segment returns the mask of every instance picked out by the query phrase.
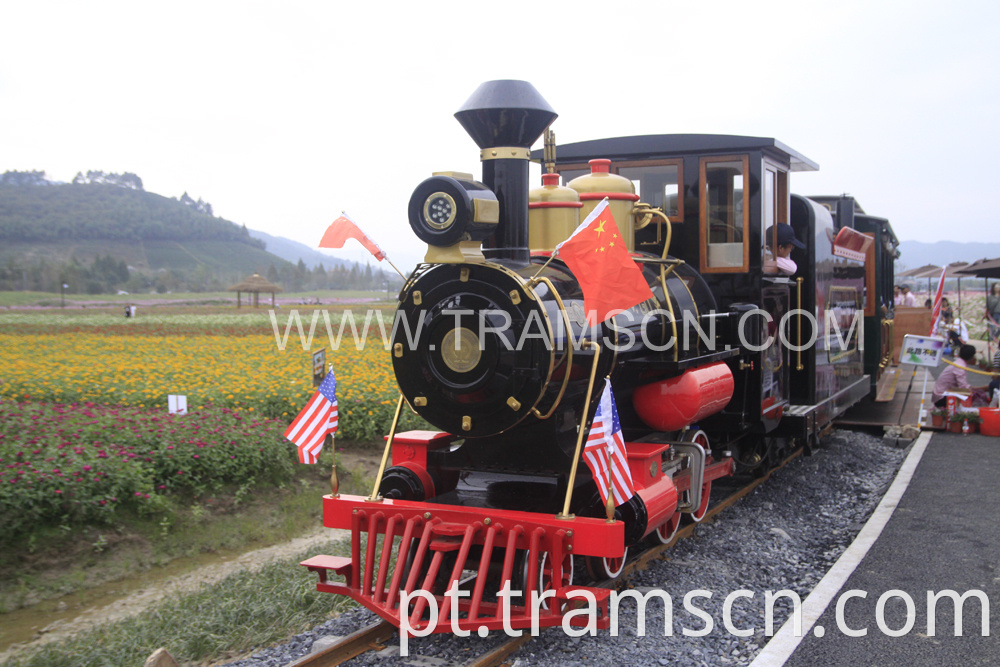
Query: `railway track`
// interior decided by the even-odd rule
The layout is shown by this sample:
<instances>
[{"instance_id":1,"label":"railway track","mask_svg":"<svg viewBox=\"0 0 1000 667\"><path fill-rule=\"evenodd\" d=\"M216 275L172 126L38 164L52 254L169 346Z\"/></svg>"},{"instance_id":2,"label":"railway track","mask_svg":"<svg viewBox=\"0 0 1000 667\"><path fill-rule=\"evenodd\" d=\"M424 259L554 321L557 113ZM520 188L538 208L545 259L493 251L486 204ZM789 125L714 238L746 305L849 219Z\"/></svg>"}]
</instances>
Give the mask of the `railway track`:
<instances>
[{"instance_id":1,"label":"railway track","mask_svg":"<svg viewBox=\"0 0 1000 667\"><path fill-rule=\"evenodd\" d=\"M766 474L745 485L709 508L701 522L689 524L679 529L674 537L669 543L648 548L627 563L619 578L595 584L604 588L615 588L626 582L632 573L645 569L652 562L661 558L677 542L692 535L699 524L709 522L716 516L738 502L768 480L775 471L781 469L802 453L799 449ZM383 620L360 629L327 648L304 657L292 663L286 667L333 667L367 652L384 648L383 643L398 633L398 628ZM532 635L526 631L522 636L509 638L491 650L467 662L464 667L497 667L532 639Z\"/></svg>"}]
</instances>

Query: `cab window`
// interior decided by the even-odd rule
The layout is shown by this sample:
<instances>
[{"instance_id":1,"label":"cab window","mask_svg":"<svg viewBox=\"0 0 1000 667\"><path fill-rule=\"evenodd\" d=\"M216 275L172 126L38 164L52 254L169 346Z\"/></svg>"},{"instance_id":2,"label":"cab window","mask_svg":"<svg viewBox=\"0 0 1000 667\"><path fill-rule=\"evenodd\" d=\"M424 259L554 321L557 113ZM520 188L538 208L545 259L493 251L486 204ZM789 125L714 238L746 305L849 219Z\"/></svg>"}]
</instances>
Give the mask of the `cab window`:
<instances>
[{"instance_id":1,"label":"cab window","mask_svg":"<svg viewBox=\"0 0 1000 667\"><path fill-rule=\"evenodd\" d=\"M764 256L776 256L777 230L776 224L788 224L788 176L787 172L768 163L765 163L763 185L763 213L761 225L761 234Z\"/></svg>"},{"instance_id":2,"label":"cab window","mask_svg":"<svg viewBox=\"0 0 1000 667\"><path fill-rule=\"evenodd\" d=\"M749 241L748 237L749 217L749 194L746 185L749 171L748 156L728 156L722 157L702 158L700 162L700 214L701 270L705 272L737 272L749 270Z\"/></svg>"},{"instance_id":3,"label":"cab window","mask_svg":"<svg viewBox=\"0 0 1000 667\"><path fill-rule=\"evenodd\" d=\"M684 222L682 199L683 185L682 179L683 169L683 161L679 159L651 162L620 162L616 170L619 175L632 181L641 201L664 211L671 222Z\"/></svg>"}]
</instances>

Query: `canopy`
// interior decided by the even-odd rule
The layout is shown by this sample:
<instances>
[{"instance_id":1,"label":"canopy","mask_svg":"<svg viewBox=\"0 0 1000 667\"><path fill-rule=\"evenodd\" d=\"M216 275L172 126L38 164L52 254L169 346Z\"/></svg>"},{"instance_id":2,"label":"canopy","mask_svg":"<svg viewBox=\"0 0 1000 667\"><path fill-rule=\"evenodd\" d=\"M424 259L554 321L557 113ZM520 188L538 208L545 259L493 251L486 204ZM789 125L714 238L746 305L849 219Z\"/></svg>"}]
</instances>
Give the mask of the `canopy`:
<instances>
[{"instance_id":1,"label":"canopy","mask_svg":"<svg viewBox=\"0 0 1000 667\"><path fill-rule=\"evenodd\" d=\"M227 291L237 291L237 308L241 307L241 293L246 292L253 295L252 303L255 308L259 306L259 292L271 293L272 308L275 304L275 300L274 295L283 291L282 288L272 283L255 273L234 286L229 287Z\"/></svg>"},{"instance_id":2,"label":"canopy","mask_svg":"<svg viewBox=\"0 0 1000 667\"><path fill-rule=\"evenodd\" d=\"M995 259L984 259L978 260L968 265L956 273L966 276L973 276L987 278L1000 278L1000 258Z\"/></svg>"}]
</instances>

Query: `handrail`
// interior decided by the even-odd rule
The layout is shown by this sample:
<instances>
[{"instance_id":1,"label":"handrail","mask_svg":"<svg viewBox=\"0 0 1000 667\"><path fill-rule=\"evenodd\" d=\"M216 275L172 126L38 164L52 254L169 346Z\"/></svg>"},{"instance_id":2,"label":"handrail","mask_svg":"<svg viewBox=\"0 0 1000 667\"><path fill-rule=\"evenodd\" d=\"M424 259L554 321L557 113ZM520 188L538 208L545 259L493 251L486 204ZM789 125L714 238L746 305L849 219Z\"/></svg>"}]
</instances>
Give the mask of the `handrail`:
<instances>
[{"instance_id":1,"label":"handrail","mask_svg":"<svg viewBox=\"0 0 1000 667\"><path fill-rule=\"evenodd\" d=\"M578 433L575 453L572 463L563 509L557 518L564 519L571 519L574 517L569 512L574 485L582 450L582 444L584 439L591 398L595 380L598 361L601 349L599 345L592 341L587 341L586 346L594 350L594 356L584 403L581 421L578 427Z\"/></svg>"}]
</instances>

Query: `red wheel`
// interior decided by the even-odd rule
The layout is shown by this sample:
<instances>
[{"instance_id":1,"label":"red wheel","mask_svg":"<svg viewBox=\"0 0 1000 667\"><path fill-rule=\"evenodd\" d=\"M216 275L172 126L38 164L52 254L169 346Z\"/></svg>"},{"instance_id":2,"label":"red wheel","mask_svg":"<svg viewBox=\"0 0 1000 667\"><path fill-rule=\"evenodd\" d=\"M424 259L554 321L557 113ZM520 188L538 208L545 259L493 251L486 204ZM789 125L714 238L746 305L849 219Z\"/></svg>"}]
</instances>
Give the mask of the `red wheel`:
<instances>
[{"instance_id":1,"label":"red wheel","mask_svg":"<svg viewBox=\"0 0 1000 667\"><path fill-rule=\"evenodd\" d=\"M538 589L540 594L549 590L557 590L564 587L572 585L574 573L573 558L571 554L567 553L563 558L561 576L557 586L555 584L552 563L549 553L543 554L539 564L538 579ZM549 609L549 600L545 599L540 606L544 609Z\"/></svg>"},{"instance_id":2,"label":"red wheel","mask_svg":"<svg viewBox=\"0 0 1000 667\"><path fill-rule=\"evenodd\" d=\"M589 575L596 581L612 580L620 576L624 568L628 554L628 548L626 547L622 557L618 558L597 557L589 556L586 558L586 562Z\"/></svg>"},{"instance_id":3,"label":"red wheel","mask_svg":"<svg viewBox=\"0 0 1000 667\"><path fill-rule=\"evenodd\" d=\"M705 482L702 486L701 502L696 511L690 514L692 521L696 522L701 522L707 513L711 491L712 483L710 482Z\"/></svg>"},{"instance_id":4,"label":"red wheel","mask_svg":"<svg viewBox=\"0 0 1000 667\"><path fill-rule=\"evenodd\" d=\"M681 519L681 513L675 512L665 523L660 525L653 533L656 540L661 544L667 544L671 543L676 535L680 525Z\"/></svg>"},{"instance_id":5,"label":"red wheel","mask_svg":"<svg viewBox=\"0 0 1000 667\"><path fill-rule=\"evenodd\" d=\"M701 522L707 513L712 485L711 481L707 481L702 484L700 504L697 509L689 514L692 521L696 523ZM705 463L706 467L712 463L711 451L708 438L704 431L699 430L694 432L688 431L690 441L699 445L705 450L707 456Z\"/></svg>"}]
</instances>

